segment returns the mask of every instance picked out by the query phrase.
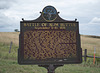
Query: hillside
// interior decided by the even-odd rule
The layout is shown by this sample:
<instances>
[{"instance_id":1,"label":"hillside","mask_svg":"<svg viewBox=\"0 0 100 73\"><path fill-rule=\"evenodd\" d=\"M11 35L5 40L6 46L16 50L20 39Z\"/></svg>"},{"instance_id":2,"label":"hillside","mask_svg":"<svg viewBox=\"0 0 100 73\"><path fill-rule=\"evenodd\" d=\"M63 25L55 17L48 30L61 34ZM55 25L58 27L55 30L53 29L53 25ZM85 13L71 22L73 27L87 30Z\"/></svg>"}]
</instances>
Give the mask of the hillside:
<instances>
[{"instance_id":1,"label":"hillside","mask_svg":"<svg viewBox=\"0 0 100 73\"><path fill-rule=\"evenodd\" d=\"M3 43L10 44L11 40L12 41L14 45L18 46L19 42L19 32L0 32L0 43Z\"/></svg>"},{"instance_id":2,"label":"hillside","mask_svg":"<svg viewBox=\"0 0 100 73\"><path fill-rule=\"evenodd\" d=\"M36 65L19 65L17 61L17 53L19 41L19 32L0 32L0 73L47 73L47 72L45 68L39 67ZM84 62L81 64L69 64L65 65L62 67L57 68L55 73L100 73L100 65L98 64L93 65L93 59L88 59L86 63ZM95 45L96 48L96 56L100 56L100 52L99 54L100 50L99 51L100 47L100 38L98 37L83 35L81 35L81 43L83 51L84 53L84 49L88 49L88 54L94 55L93 54L93 49ZM11 41L13 42L12 49L11 48L11 53L9 53L9 50Z\"/></svg>"}]
</instances>

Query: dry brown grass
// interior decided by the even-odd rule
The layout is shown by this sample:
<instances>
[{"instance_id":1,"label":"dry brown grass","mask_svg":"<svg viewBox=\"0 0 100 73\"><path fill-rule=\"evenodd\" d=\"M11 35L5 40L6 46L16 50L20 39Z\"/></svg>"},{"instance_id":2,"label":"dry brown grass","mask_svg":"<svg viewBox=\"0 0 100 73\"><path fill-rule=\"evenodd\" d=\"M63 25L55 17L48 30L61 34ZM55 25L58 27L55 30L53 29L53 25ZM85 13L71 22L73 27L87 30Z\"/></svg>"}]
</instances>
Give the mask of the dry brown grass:
<instances>
[{"instance_id":1,"label":"dry brown grass","mask_svg":"<svg viewBox=\"0 0 100 73\"><path fill-rule=\"evenodd\" d=\"M81 36L81 44L83 48L96 47L100 47L100 39L96 38L94 38L86 36ZM90 45L90 46L89 47L89 45Z\"/></svg>"},{"instance_id":2,"label":"dry brown grass","mask_svg":"<svg viewBox=\"0 0 100 73\"><path fill-rule=\"evenodd\" d=\"M11 40L12 41L14 45L18 46L19 42L19 32L0 32L0 42L3 43L10 44Z\"/></svg>"},{"instance_id":3,"label":"dry brown grass","mask_svg":"<svg viewBox=\"0 0 100 73\"><path fill-rule=\"evenodd\" d=\"M94 52L94 46L96 49L96 55L97 53L100 57L100 52L99 54L100 50L100 38L94 38L83 35L81 37L81 46L84 52L84 49L87 49L88 50L88 54L93 54Z\"/></svg>"},{"instance_id":4,"label":"dry brown grass","mask_svg":"<svg viewBox=\"0 0 100 73\"><path fill-rule=\"evenodd\" d=\"M100 55L99 51L100 53L100 38L94 38L83 35L81 37L81 46L84 53L84 49L88 49L88 53L91 54L93 54L94 48L95 46L96 48L96 53ZM3 43L10 44L11 40L12 41L14 45L18 46L19 44L19 32L0 32L0 42Z\"/></svg>"}]
</instances>

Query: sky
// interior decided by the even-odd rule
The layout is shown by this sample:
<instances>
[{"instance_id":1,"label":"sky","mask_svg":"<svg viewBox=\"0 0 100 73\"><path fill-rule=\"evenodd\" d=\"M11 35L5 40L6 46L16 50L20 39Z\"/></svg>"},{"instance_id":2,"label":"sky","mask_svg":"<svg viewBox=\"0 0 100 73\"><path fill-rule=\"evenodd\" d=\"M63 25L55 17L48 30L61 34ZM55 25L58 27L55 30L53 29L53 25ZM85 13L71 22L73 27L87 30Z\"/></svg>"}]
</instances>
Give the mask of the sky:
<instances>
[{"instance_id":1,"label":"sky","mask_svg":"<svg viewBox=\"0 0 100 73\"><path fill-rule=\"evenodd\" d=\"M64 19L67 20L75 20L76 17L78 22L79 20L79 30L80 34L87 35L93 35L100 36L100 30L99 32L100 28L100 0L0 0L0 32L14 32L14 29L16 29L20 30L20 22L22 19L23 17L26 20L33 20L39 17L40 15L40 11L41 13L44 7L49 5L54 6L57 10L57 12L60 12L59 16Z\"/></svg>"}]
</instances>

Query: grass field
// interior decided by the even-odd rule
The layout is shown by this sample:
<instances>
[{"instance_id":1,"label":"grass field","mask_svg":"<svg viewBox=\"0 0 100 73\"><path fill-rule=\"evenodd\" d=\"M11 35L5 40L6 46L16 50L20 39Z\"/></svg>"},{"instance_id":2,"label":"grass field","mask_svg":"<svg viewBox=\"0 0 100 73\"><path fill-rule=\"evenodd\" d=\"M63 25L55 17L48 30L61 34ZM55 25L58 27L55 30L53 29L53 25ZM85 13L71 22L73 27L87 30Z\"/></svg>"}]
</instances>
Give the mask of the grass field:
<instances>
[{"instance_id":1,"label":"grass field","mask_svg":"<svg viewBox=\"0 0 100 73\"><path fill-rule=\"evenodd\" d=\"M39 67L36 65L19 65L17 62L17 53L19 41L19 33L17 32L0 32L0 73L47 73L47 70L45 68ZM84 62L81 64L67 64L61 67L57 68L55 73L100 73L100 66L99 62L97 65L97 61L95 65L93 63L93 59L88 58L87 62L86 63ZM93 55L93 48L96 47L97 52L96 52L98 57L99 55L100 57L99 51L100 53L100 38L96 37L86 36L87 35L82 35L81 38L81 46L83 50L86 49L88 49L88 54ZM11 40L13 42L12 49L11 48L11 53L9 53L10 44Z\"/></svg>"},{"instance_id":2,"label":"grass field","mask_svg":"<svg viewBox=\"0 0 100 73\"><path fill-rule=\"evenodd\" d=\"M88 55L93 55L94 51L94 48L96 48L96 56L100 56L100 52L99 54L100 50L100 37L96 37L84 35L82 35L81 38L81 45L83 52L85 48L86 49L88 50Z\"/></svg>"}]
</instances>

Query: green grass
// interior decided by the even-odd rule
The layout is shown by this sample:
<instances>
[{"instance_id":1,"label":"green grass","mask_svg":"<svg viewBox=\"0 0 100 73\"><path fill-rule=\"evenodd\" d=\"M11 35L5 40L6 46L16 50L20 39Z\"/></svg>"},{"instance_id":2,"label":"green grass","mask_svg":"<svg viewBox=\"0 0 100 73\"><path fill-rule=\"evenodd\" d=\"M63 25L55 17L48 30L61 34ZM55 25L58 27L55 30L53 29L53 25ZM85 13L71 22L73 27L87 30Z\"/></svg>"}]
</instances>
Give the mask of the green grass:
<instances>
[{"instance_id":1,"label":"green grass","mask_svg":"<svg viewBox=\"0 0 100 73\"><path fill-rule=\"evenodd\" d=\"M9 51L10 44L2 43L0 43L0 73L47 73L47 70L46 69L42 67L38 67L37 65L19 65L17 61L17 54L18 46L15 46L13 43L12 47L11 52L10 54ZM93 62L93 59L88 58L86 63L84 62L81 64L67 64L63 66L56 69L55 73L100 73L100 64L95 64L94 66Z\"/></svg>"},{"instance_id":2,"label":"green grass","mask_svg":"<svg viewBox=\"0 0 100 73\"><path fill-rule=\"evenodd\" d=\"M17 62L17 60L11 60L3 59L1 60L0 61L1 61L0 66L0 73L43 73L45 70L41 68L37 67L39 66L33 65L35 66L31 65L19 65Z\"/></svg>"}]
</instances>

